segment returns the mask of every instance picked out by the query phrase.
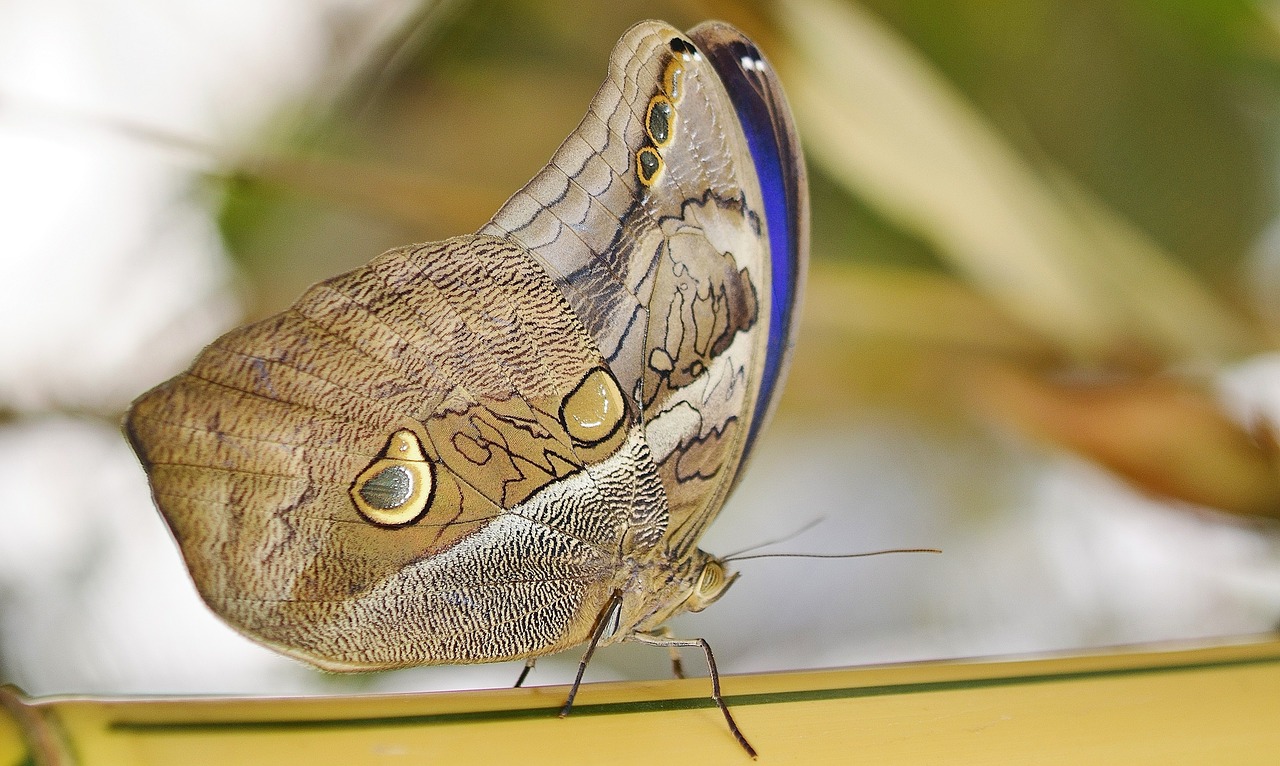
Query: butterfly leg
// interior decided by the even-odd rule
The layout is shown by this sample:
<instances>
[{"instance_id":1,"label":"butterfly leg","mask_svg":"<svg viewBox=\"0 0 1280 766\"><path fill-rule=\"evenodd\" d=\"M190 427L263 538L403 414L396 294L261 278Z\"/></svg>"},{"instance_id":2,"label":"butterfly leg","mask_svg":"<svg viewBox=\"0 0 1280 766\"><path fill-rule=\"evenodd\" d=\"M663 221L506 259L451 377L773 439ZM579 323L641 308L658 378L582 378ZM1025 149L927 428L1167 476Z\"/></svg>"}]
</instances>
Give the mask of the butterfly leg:
<instances>
[{"instance_id":1,"label":"butterfly leg","mask_svg":"<svg viewBox=\"0 0 1280 766\"><path fill-rule=\"evenodd\" d=\"M587 666L598 644L606 630L612 625L616 626L615 618L621 606L622 596L620 591L616 591L598 615L592 629L591 638L588 647L579 664L578 670L567 699L562 708L559 717L564 718L569 714L581 683Z\"/></svg>"},{"instance_id":2,"label":"butterfly leg","mask_svg":"<svg viewBox=\"0 0 1280 766\"><path fill-rule=\"evenodd\" d=\"M536 664L536 658L530 658L525 661L524 666L515 683L513 688L520 688Z\"/></svg>"},{"instance_id":3,"label":"butterfly leg","mask_svg":"<svg viewBox=\"0 0 1280 766\"><path fill-rule=\"evenodd\" d=\"M668 648L672 664L672 671L674 676L679 679L685 679L682 660L678 646L670 645ZM654 637L662 639L673 639L670 627L664 625L648 634Z\"/></svg>"},{"instance_id":4,"label":"butterfly leg","mask_svg":"<svg viewBox=\"0 0 1280 766\"><path fill-rule=\"evenodd\" d=\"M655 646L665 647L673 651L683 647L701 647L707 660L712 684L712 698L722 713L731 732L737 741L753 760L757 758L757 753L742 733L732 716L721 694L719 675L712 651L708 642L704 638L690 639L677 639L670 636L669 631L664 629L658 633L633 633L628 639Z\"/></svg>"}]
</instances>

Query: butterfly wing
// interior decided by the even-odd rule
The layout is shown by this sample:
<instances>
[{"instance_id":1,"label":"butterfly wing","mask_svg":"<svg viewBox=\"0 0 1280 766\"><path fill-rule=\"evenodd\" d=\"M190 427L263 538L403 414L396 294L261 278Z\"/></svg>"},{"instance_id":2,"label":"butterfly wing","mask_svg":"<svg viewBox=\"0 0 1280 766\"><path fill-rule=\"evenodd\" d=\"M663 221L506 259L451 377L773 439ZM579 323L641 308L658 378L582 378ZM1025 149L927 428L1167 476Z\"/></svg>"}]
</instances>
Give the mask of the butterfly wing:
<instances>
[{"instance_id":1,"label":"butterfly wing","mask_svg":"<svg viewBox=\"0 0 1280 766\"><path fill-rule=\"evenodd\" d=\"M775 400L789 357L808 249L808 199L803 160L780 83L755 46L737 30L717 21L701 25L686 35L661 22L642 22L625 33L611 56L609 76L584 119L538 176L509 200L482 231L518 242L539 259L583 321L641 417L671 509L667 546L677 557L694 545L722 504Z\"/></svg>"},{"instance_id":2,"label":"butterfly wing","mask_svg":"<svg viewBox=\"0 0 1280 766\"><path fill-rule=\"evenodd\" d=\"M126 431L150 476L154 492L204 599L226 620L258 640L334 670L520 657L578 642L606 597L603 583L624 527L642 526L618 485L635 485L633 419L599 376L604 361L561 294L527 253L502 240L473 236L387 252L363 268L316 285L285 313L229 333L206 349L187 372L144 395L131 408ZM396 488L396 476L417 486Z\"/></svg>"},{"instance_id":3,"label":"butterfly wing","mask_svg":"<svg viewBox=\"0 0 1280 766\"><path fill-rule=\"evenodd\" d=\"M617 586L622 558L666 545L691 547L722 502L772 398L785 358L804 249L793 244L803 232L803 178L790 125L750 124L747 132L707 49L745 39L726 29L700 27L699 44L666 25L647 21L626 33L611 56L609 75L584 119L547 166L476 235L388 252L360 269L318 284L283 314L229 333L202 352L189 371L145 394L132 407L125 426L203 598L229 623L261 642L336 671L536 656L582 642ZM782 179L763 182L748 135L777 135ZM770 184L782 183L792 245L774 242ZM772 307L778 293L789 301L776 321ZM772 275L789 268L781 294ZM768 75L763 93L781 98Z\"/></svg>"}]
</instances>

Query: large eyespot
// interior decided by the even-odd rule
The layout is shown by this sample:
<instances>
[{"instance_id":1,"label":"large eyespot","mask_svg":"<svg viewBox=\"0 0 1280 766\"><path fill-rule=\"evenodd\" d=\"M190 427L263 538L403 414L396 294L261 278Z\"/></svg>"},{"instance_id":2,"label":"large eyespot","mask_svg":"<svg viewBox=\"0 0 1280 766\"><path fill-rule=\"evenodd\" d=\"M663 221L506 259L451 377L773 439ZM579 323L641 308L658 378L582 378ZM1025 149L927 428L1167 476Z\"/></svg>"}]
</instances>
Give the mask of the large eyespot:
<instances>
[{"instance_id":1,"label":"large eyespot","mask_svg":"<svg viewBox=\"0 0 1280 766\"><path fill-rule=\"evenodd\" d=\"M625 406L617 383L611 374L603 368L596 368L586 374L582 380L563 400L560 411L561 424L574 441L585 446L591 446L601 443L613 435L625 420Z\"/></svg>"},{"instance_id":2,"label":"large eyespot","mask_svg":"<svg viewBox=\"0 0 1280 766\"><path fill-rule=\"evenodd\" d=\"M392 435L382 454L359 474L351 488L350 495L358 511L367 519L377 525L391 527L405 526L419 519L427 510L434 492L434 467L426 460L420 441L412 431L402 430Z\"/></svg>"}]
</instances>

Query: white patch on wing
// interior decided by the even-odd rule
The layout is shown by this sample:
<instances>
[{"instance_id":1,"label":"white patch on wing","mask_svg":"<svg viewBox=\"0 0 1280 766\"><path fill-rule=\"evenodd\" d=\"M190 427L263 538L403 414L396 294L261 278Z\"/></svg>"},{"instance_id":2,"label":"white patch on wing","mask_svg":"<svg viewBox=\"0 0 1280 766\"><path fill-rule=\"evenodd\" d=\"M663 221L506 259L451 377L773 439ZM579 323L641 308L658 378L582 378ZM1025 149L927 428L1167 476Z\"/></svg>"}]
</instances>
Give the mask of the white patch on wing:
<instances>
[{"instance_id":1,"label":"white patch on wing","mask_svg":"<svg viewBox=\"0 0 1280 766\"><path fill-rule=\"evenodd\" d=\"M661 463L682 443L698 437L704 437L714 429L722 428L731 417L742 417L745 408L749 373L759 322L750 329L739 332L729 347L712 361L706 372L689 384L674 391L659 414L650 421L646 429L646 437L655 462Z\"/></svg>"}]
</instances>

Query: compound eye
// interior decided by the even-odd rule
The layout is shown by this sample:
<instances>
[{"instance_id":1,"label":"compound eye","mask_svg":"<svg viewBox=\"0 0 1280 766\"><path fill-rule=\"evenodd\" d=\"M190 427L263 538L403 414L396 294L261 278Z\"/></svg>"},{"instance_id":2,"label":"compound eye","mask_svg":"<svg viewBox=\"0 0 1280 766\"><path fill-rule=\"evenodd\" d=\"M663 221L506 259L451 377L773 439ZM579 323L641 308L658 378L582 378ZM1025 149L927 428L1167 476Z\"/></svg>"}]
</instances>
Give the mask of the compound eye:
<instances>
[{"instance_id":1,"label":"compound eye","mask_svg":"<svg viewBox=\"0 0 1280 766\"><path fill-rule=\"evenodd\" d=\"M717 594L725 586L726 574L722 565L714 561L707 564L703 569L699 578L695 591L698 596L704 598Z\"/></svg>"},{"instance_id":2,"label":"compound eye","mask_svg":"<svg viewBox=\"0 0 1280 766\"><path fill-rule=\"evenodd\" d=\"M720 561L712 559L704 565L694 589L687 602L687 610L693 612L701 611L724 595L727 590L737 578L738 574L729 575Z\"/></svg>"}]
</instances>

